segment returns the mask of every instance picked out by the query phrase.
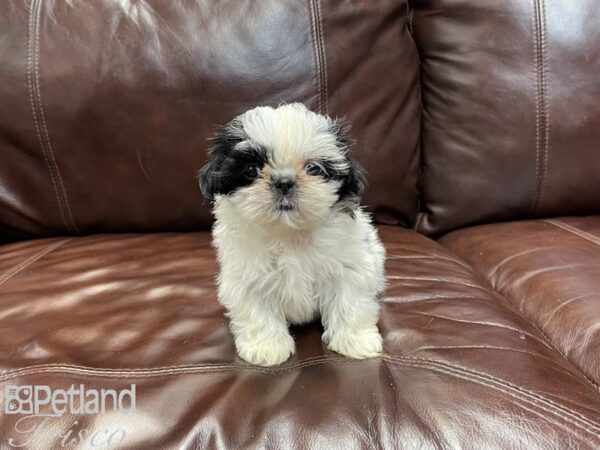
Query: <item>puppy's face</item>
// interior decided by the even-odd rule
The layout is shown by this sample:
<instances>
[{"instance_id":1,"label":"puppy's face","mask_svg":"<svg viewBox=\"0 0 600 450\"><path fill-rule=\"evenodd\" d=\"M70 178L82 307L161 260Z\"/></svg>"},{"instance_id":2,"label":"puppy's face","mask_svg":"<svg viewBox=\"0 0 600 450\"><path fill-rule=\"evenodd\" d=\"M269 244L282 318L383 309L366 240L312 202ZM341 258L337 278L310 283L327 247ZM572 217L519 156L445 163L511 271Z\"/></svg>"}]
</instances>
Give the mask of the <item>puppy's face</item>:
<instances>
[{"instance_id":1,"label":"puppy's face","mask_svg":"<svg viewBox=\"0 0 600 450\"><path fill-rule=\"evenodd\" d=\"M216 134L209 156L209 161L199 172L200 186L205 197L218 202L229 201L246 221L266 225L279 224L296 229L306 229L324 223L333 211L344 211L352 214L353 208L357 206L365 185L365 179L360 166L349 158L349 143L340 124L329 118L309 111L304 105L297 103L281 106L277 108L260 107L250 110L234 119Z\"/></svg>"}]
</instances>

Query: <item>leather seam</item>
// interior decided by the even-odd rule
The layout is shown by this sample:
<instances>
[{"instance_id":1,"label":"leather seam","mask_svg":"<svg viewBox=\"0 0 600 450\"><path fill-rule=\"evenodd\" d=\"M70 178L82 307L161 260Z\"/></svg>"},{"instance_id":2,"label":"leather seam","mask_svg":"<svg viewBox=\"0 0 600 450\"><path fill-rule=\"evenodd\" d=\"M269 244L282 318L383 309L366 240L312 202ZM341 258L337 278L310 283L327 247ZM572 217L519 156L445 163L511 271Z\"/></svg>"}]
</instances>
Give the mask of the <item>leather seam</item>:
<instances>
[{"instance_id":1,"label":"leather seam","mask_svg":"<svg viewBox=\"0 0 600 450\"><path fill-rule=\"evenodd\" d=\"M417 84L418 100L420 105L419 110L419 134L417 146L418 156L419 161L417 185L417 214L412 229L417 232L423 232L422 228L422 224L426 217L426 213L423 199L424 195L423 144L424 112L424 107L422 73L422 61L421 52L417 44L417 40L414 31L414 20L415 6L412 0L406 0L407 12L406 10L407 17L404 25L406 29L414 48L418 63L419 69L419 73L417 79Z\"/></svg>"},{"instance_id":2,"label":"leather seam","mask_svg":"<svg viewBox=\"0 0 600 450\"><path fill-rule=\"evenodd\" d=\"M81 374L90 376L121 377L119 376L149 378L170 375L193 373L203 373L222 372L234 370L250 370L267 373L276 374L314 365L330 362L346 362L346 358L322 356L311 358L292 364L283 367L271 368L247 364L239 364L233 363L171 366L137 369L123 369L97 368L75 365L53 364L25 367L0 373L0 382L20 376L56 372L70 374Z\"/></svg>"},{"instance_id":3,"label":"leather seam","mask_svg":"<svg viewBox=\"0 0 600 450\"><path fill-rule=\"evenodd\" d=\"M220 373L238 369L251 370L271 374L281 374L300 368L309 367L330 362L357 363L361 361L343 358L327 357L317 357L296 364L280 368L268 368L257 366L232 364L208 366L177 366L149 369L132 369L128 370L112 369L99 369L80 366L71 366L59 364L18 369L14 371L0 375L0 381L6 381L20 376L47 373L61 373L67 375L81 375L105 377L153 378L168 375L203 373ZM591 428L600 431L600 424L586 418L580 413L546 398L541 395L488 374L435 360L413 357L397 357L389 355L371 359L436 371L477 383L533 404L548 412L556 414L566 421L590 433L597 439L597 432L592 432Z\"/></svg>"},{"instance_id":4,"label":"leather seam","mask_svg":"<svg viewBox=\"0 0 600 450\"><path fill-rule=\"evenodd\" d=\"M37 135L42 152L52 183L59 210L63 223L69 232L79 234L79 231L74 221L66 190L53 150L46 121L41 94L39 71L40 49L40 19L42 4L42 0L31 0L29 15L27 58L27 78L30 103Z\"/></svg>"},{"instance_id":5,"label":"leather seam","mask_svg":"<svg viewBox=\"0 0 600 450\"><path fill-rule=\"evenodd\" d=\"M546 219L542 221L551 224L568 232L588 241L600 246L600 238L592 234L573 226L559 220L553 219Z\"/></svg>"},{"instance_id":6,"label":"leather seam","mask_svg":"<svg viewBox=\"0 0 600 450\"><path fill-rule=\"evenodd\" d=\"M20 263L15 265L2 273L0 273L0 285L4 284L7 281L29 266L48 254L66 243L71 240L69 237L68 239L64 239L49 245L34 254Z\"/></svg>"},{"instance_id":7,"label":"leather seam","mask_svg":"<svg viewBox=\"0 0 600 450\"><path fill-rule=\"evenodd\" d=\"M327 72L324 45L321 4L320 0L309 0L311 34L314 50L315 72L316 87L317 93L318 109L321 114L328 114L328 103L327 94L328 90L327 81Z\"/></svg>"},{"instance_id":8,"label":"leather seam","mask_svg":"<svg viewBox=\"0 0 600 450\"><path fill-rule=\"evenodd\" d=\"M316 0L317 6L318 18L318 22L317 22L320 40L320 44L321 62L322 60L321 68L322 96L323 103L324 107L324 114L328 114L329 107L328 104L328 94L329 90L328 86L327 67L327 62L325 46L325 35L323 23L322 10L322 4L321 0Z\"/></svg>"},{"instance_id":9,"label":"leather seam","mask_svg":"<svg viewBox=\"0 0 600 450\"><path fill-rule=\"evenodd\" d=\"M548 73L547 50L547 43L548 39L547 34L546 4L546 0L540 0L541 14L542 39L541 48L542 52L541 56L542 60L542 72L543 80L542 84L543 90L543 104L544 126L544 142L543 163L543 167L539 194L537 208L539 210L544 198L547 175L550 146L549 142L550 136L550 113L548 95Z\"/></svg>"},{"instance_id":10,"label":"leather seam","mask_svg":"<svg viewBox=\"0 0 600 450\"><path fill-rule=\"evenodd\" d=\"M545 0L533 0L533 7L534 11L533 18L536 76L535 116L536 134L535 138L536 156L536 171L534 191L530 207L530 215L535 216L538 214L540 205L543 197L545 186L549 147L549 115L547 93L546 32L546 19Z\"/></svg>"}]
</instances>

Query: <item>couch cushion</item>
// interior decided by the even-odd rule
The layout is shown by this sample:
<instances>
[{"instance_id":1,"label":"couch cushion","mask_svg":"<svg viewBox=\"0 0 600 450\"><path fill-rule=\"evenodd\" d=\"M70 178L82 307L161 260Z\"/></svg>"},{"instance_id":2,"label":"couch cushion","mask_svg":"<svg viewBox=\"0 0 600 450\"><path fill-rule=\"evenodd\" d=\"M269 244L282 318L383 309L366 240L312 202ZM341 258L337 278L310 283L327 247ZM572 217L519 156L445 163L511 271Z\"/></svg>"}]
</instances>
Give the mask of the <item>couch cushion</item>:
<instances>
[{"instance_id":1,"label":"couch cushion","mask_svg":"<svg viewBox=\"0 0 600 450\"><path fill-rule=\"evenodd\" d=\"M149 0L142 2L96 0L91 2L3 0L0 5L0 242L3 234L14 238L29 234L86 234L102 231L166 231L207 229L211 222L208 205L202 198L194 176L205 160L209 137L217 125L256 105L276 105L284 101L304 101L314 110L348 118L354 123L352 134L357 140L356 155L370 173L370 187L365 198L380 220L410 225L417 210L418 142L420 107L417 89L418 67L416 49L405 27L406 2L397 0L340 2L329 0L221 0L177 1Z\"/></svg>"},{"instance_id":2,"label":"couch cushion","mask_svg":"<svg viewBox=\"0 0 600 450\"><path fill-rule=\"evenodd\" d=\"M552 342L554 346L594 382L600 385L600 216L581 218L566 218L538 221L529 221L477 227L456 232L442 239L445 244L480 271L489 283L509 300L513 307L539 328Z\"/></svg>"},{"instance_id":3,"label":"couch cushion","mask_svg":"<svg viewBox=\"0 0 600 450\"><path fill-rule=\"evenodd\" d=\"M384 339L384 356L364 361L350 361L325 349L320 340L321 327L314 325L294 329L299 353L278 368L252 367L236 357L222 308L216 303L213 278L217 269L207 234L120 235L34 241L0 247L0 328L1 382L5 385L42 385L65 390L72 384L99 389L124 389L136 384L136 414L110 412L96 416L66 415L32 423L15 423L21 416L6 414L0 416L1 444L12 438L15 445L35 438L35 448L57 448L63 438L87 429L87 439L98 434L104 443L109 435L128 448L283 448L357 448L362 447L407 448L552 448L569 444L580 449L600 447L600 393L528 323L503 305L504 300L488 288L469 267L437 244L417 234L397 228L380 229L388 251L387 267L389 288L384 298L380 326Z\"/></svg>"},{"instance_id":4,"label":"couch cushion","mask_svg":"<svg viewBox=\"0 0 600 450\"><path fill-rule=\"evenodd\" d=\"M419 228L422 232L435 235L468 225L488 222L574 214L595 214L600 212L600 159L597 152L600 139L600 40L600 9L596 0L415 0L413 27L422 62L423 122L423 215Z\"/></svg>"}]
</instances>

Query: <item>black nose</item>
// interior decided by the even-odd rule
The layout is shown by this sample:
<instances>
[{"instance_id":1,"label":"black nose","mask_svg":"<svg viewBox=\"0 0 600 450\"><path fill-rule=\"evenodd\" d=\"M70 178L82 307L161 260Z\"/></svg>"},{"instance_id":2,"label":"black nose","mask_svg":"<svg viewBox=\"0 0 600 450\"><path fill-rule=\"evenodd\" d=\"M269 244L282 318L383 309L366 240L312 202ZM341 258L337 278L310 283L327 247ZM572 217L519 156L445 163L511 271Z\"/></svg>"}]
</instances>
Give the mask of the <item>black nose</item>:
<instances>
[{"instance_id":1,"label":"black nose","mask_svg":"<svg viewBox=\"0 0 600 450\"><path fill-rule=\"evenodd\" d=\"M289 193L294 187L296 183L293 179L287 178L279 178L281 179L276 179L273 183L274 188L278 190L281 194L285 195Z\"/></svg>"}]
</instances>

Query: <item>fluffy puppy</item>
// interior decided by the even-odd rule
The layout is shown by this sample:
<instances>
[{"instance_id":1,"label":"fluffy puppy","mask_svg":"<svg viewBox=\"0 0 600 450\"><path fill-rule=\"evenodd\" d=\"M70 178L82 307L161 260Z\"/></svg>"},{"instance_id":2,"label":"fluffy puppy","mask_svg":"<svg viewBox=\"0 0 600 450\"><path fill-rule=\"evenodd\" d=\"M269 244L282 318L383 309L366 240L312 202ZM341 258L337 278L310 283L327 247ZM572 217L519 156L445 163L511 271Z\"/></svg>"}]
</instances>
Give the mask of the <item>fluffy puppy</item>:
<instances>
[{"instance_id":1,"label":"fluffy puppy","mask_svg":"<svg viewBox=\"0 0 600 450\"><path fill-rule=\"evenodd\" d=\"M368 216L358 205L366 183L363 171L349 156L350 143L340 123L328 117L311 112L303 104L295 103L276 107L257 107L235 118L216 133L207 163L199 173L200 187L205 197L214 202L213 243L217 250L220 269L218 280L218 298L228 311L232 331L239 356L250 363L266 366L277 365L287 360L295 351L294 342L287 325L310 322L320 315L324 329L322 339L331 350L353 358L373 357L382 351L382 339L377 328L379 309L377 296L384 288L384 269L385 251Z\"/></svg>"}]
</instances>

